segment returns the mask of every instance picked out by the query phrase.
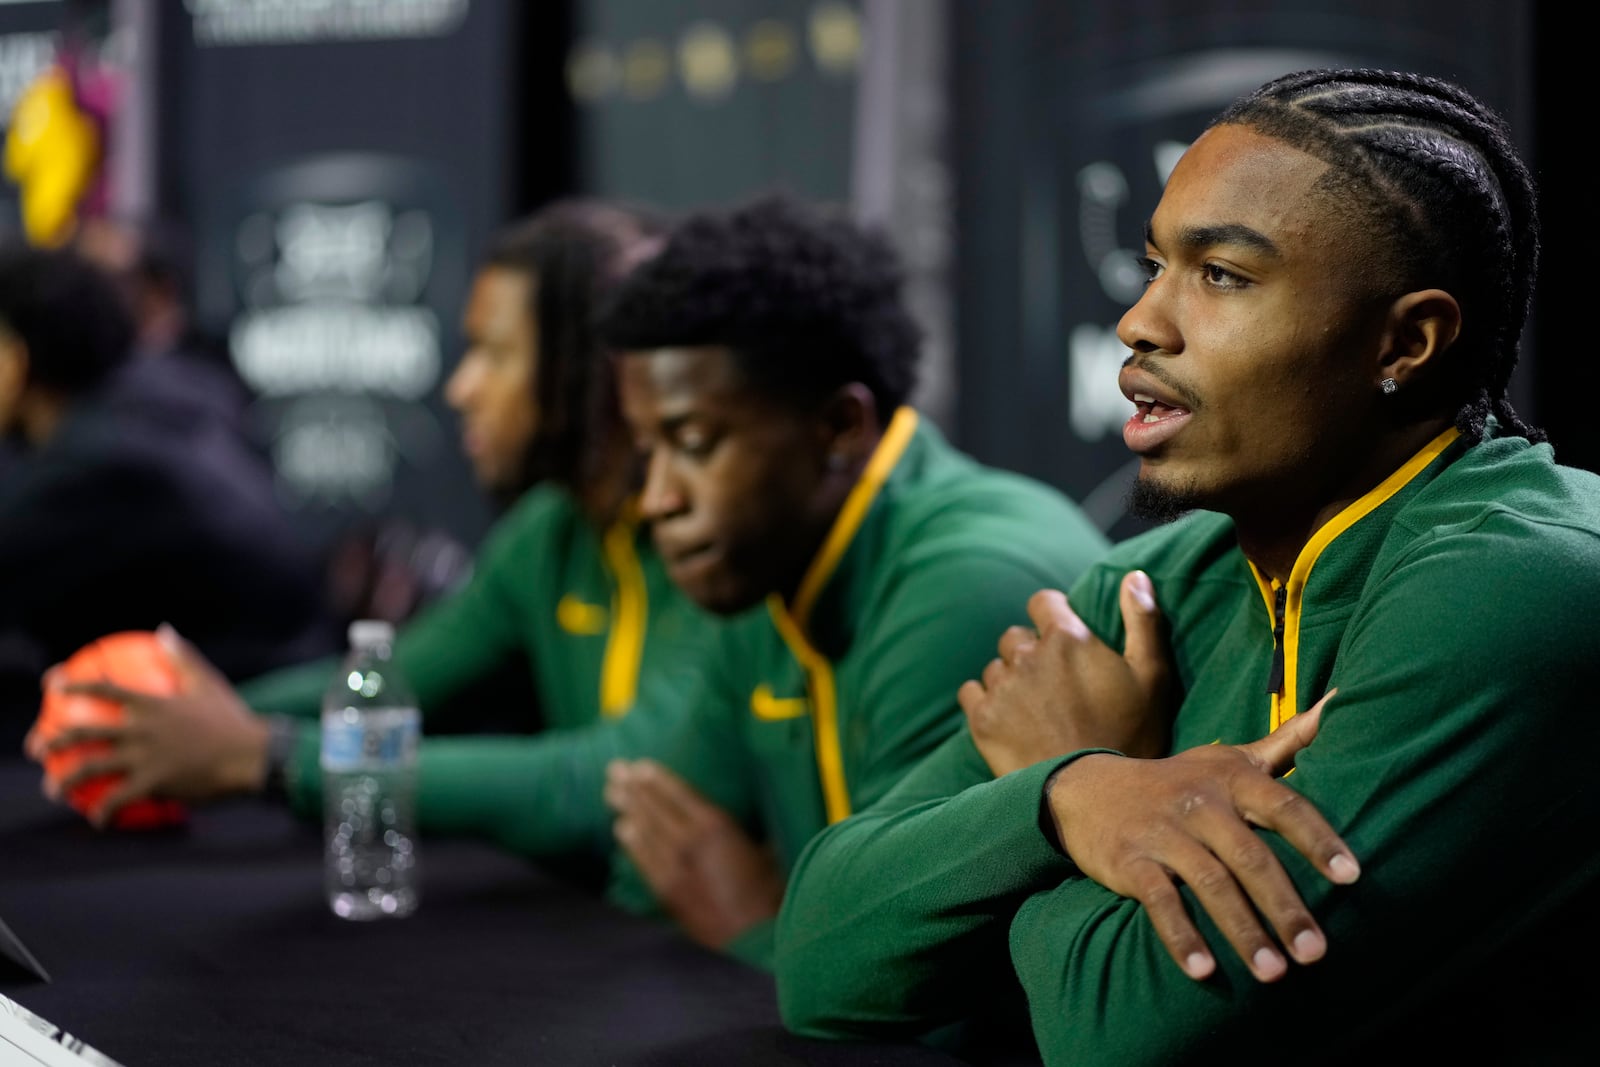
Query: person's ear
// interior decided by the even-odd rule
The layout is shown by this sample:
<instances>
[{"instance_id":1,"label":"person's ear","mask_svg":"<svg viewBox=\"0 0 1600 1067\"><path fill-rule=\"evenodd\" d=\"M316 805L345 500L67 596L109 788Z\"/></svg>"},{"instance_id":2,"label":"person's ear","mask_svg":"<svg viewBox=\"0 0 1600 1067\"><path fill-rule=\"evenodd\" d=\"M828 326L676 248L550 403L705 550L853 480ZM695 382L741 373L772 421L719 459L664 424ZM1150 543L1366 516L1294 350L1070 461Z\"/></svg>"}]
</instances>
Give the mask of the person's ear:
<instances>
[{"instance_id":1,"label":"person's ear","mask_svg":"<svg viewBox=\"0 0 1600 1067\"><path fill-rule=\"evenodd\" d=\"M1462 321L1460 305L1452 295L1440 288L1408 292L1394 300L1390 306L1374 384L1391 393L1429 373L1437 373L1444 364L1443 355L1459 337Z\"/></svg>"},{"instance_id":2,"label":"person's ear","mask_svg":"<svg viewBox=\"0 0 1600 1067\"><path fill-rule=\"evenodd\" d=\"M864 384L852 382L840 387L824 401L819 410L818 424L819 442L826 466L831 470L853 469L867 460L876 446L882 431L874 397Z\"/></svg>"},{"instance_id":3,"label":"person's ear","mask_svg":"<svg viewBox=\"0 0 1600 1067\"><path fill-rule=\"evenodd\" d=\"M0 327L0 424L9 423L15 415L29 377L29 356L27 348L20 337Z\"/></svg>"}]
</instances>

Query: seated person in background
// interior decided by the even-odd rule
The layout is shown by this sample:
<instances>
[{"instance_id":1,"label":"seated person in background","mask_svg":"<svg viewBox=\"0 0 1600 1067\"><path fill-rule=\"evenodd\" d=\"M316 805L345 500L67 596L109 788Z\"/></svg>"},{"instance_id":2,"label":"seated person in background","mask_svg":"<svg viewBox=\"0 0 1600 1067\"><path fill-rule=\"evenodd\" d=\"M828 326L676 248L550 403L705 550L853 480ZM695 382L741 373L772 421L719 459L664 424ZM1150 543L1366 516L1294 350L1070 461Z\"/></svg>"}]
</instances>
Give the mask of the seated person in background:
<instances>
[{"instance_id":1,"label":"seated person in background","mask_svg":"<svg viewBox=\"0 0 1600 1067\"><path fill-rule=\"evenodd\" d=\"M80 220L72 238L72 247L107 272L121 291L135 323L135 355L144 359L171 356L208 363L247 398L248 388L236 372L224 340L201 329L193 316L192 277L193 251L185 229L170 219L138 220L91 215Z\"/></svg>"},{"instance_id":2,"label":"seated person in background","mask_svg":"<svg viewBox=\"0 0 1600 1067\"><path fill-rule=\"evenodd\" d=\"M487 536L467 585L400 628L394 657L419 697L426 734L455 728L478 684L510 663L531 677L538 704L515 709L528 736L430 736L421 747L418 813L421 832L480 834L523 854L604 861L611 847L610 818L600 793L606 759L666 725L682 702L682 686L649 682L692 667L714 619L695 608L669 583L628 499L635 468L631 445L620 427L608 361L598 354L590 324L595 303L655 241L656 223L644 213L600 202L565 200L501 231L480 263L463 319L468 348L446 387L447 399L462 414L464 445L484 489L514 503ZM299 812L320 816L319 732L304 721L315 716L335 662L324 660L252 680L235 693L217 682L196 658L182 654L190 668L191 692L166 701L115 691L131 712L113 764L130 772L119 803L147 793L193 799L282 786Z\"/></svg>"},{"instance_id":3,"label":"seated person in background","mask_svg":"<svg viewBox=\"0 0 1600 1067\"><path fill-rule=\"evenodd\" d=\"M136 358L171 360L182 365L168 370L192 380L234 411L239 431L266 454L272 453L272 427L260 418L258 395L237 370L226 337L200 327L193 310L193 249L186 228L171 219L90 215L77 222L71 246L112 275L134 319ZM421 607L458 588L470 570L471 549L445 530L423 526L404 516L382 510L372 515L348 518L334 540L322 547L326 610L341 634L354 619L381 619L398 624L410 618Z\"/></svg>"},{"instance_id":4,"label":"seated person in background","mask_svg":"<svg viewBox=\"0 0 1600 1067\"><path fill-rule=\"evenodd\" d=\"M908 404L920 339L901 298L901 269L888 242L825 210L776 197L682 220L661 252L621 286L602 318L602 336L617 355L622 410L647 465L639 506L674 582L706 609L728 615L765 603L765 608L726 627L687 716L654 760L618 761L606 784L623 850L611 899L632 911L664 909L700 942L760 964L769 956L771 926L791 864L814 833L874 801L960 725L955 689L992 655L993 632L1021 618L1030 592L1081 572L1108 547L1097 529L1059 492L1014 474L985 468L955 450Z\"/></svg>"},{"instance_id":5,"label":"seated person in background","mask_svg":"<svg viewBox=\"0 0 1600 1067\"><path fill-rule=\"evenodd\" d=\"M324 615L318 559L274 498L271 471L237 429L233 413L208 386L175 362L133 358L133 327L110 278L76 254L9 241L0 246L0 428L19 448L0 485L0 642L4 655L5 731L14 746L39 708L39 673L94 638L123 629L150 629L165 620L182 629L228 678L243 678L338 647Z\"/></svg>"},{"instance_id":6,"label":"seated person in background","mask_svg":"<svg viewBox=\"0 0 1600 1067\"><path fill-rule=\"evenodd\" d=\"M260 427L252 425L251 406L257 396L236 369L226 337L202 328L194 312L193 249L185 227L167 218L137 219L90 215L79 220L71 239L71 247L111 276L129 311L134 327L133 356L138 359L169 359L178 365L165 368L168 374L181 375L212 396L218 410L231 412L239 433L266 455L269 447Z\"/></svg>"},{"instance_id":7,"label":"seated person in background","mask_svg":"<svg viewBox=\"0 0 1600 1067\"><path fill-rule=\"evenodd\" d=\"M1600 658L1589 610L1600 594L1600 478L1559 465L1506 399L1539 255L1534 188L1501 120L1460 88L1417 74L1326 70L1282 77L1228 108L1180 159L1147 229L1148 288L1118 327L1130 354L1119 383L1137 409L1123 435L1142 463L1133 497L1152 518L1194 513L1122 544L1063 596L1044 591L1030 605L1034 626L1000 634L998 659L960 693L970 724L873 808L819 836L799 864L778 925L776 969L786 1023L809 1035L919 1035L972 1014L997 992L1026 1002L1047 1063L1338 1061L1425 1041L1431 1058L1469 1062L1579 1062L1594 985L1583 963L1600 945L1592 906L1600 886L1600 787L1570 757L1600 747ZM1168 759L1127 731L1177 703ZM1125 624L1117 602L1132 581L1151 607ZM1168 659L1157 618L1172 621Z\"/></svg>"}]
</instances>

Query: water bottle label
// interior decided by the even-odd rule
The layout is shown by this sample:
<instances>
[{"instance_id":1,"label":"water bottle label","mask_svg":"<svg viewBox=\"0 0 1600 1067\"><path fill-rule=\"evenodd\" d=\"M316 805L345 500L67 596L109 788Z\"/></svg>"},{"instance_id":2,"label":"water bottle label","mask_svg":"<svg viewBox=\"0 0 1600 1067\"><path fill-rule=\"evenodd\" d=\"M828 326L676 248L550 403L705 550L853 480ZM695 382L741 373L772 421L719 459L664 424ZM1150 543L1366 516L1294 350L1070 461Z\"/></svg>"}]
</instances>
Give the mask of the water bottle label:
<instances>
[{"instance_id":1,"label":"water bottle label","mask_svg":"<svg viewBox=\"0 0 1600 1067\"><path fill-rule=\"evenodd\" d=\"M348 771L408 766L415 761L420 730L416 715L396 716L391 713L376 721L369 717L348 717L331 714L324 717L320 760L322 769L330 771Z\"/></svg>"}]
</instances>

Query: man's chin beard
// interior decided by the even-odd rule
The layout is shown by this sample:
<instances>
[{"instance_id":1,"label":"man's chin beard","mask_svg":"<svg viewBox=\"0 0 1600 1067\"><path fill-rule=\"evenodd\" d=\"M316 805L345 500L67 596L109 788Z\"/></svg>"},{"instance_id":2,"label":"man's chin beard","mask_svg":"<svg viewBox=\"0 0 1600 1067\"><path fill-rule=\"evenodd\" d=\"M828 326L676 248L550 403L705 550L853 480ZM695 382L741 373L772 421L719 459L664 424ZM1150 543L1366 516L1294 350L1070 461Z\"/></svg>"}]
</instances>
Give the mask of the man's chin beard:
<instances>
[{"instance_id":1,"label":"man's chin beard","mask_svg":"<svg viewBox=\"0 0 1600 1067\"><path fill-rule=\"evenodd\" d=\"M1127 510L1137 518L1157 523L1167 523L1179 518L1188 512L1204 506L1192 487L1165 485L1141 476L1135 480L1127 494Z\"/></svg>"}]
</instances>

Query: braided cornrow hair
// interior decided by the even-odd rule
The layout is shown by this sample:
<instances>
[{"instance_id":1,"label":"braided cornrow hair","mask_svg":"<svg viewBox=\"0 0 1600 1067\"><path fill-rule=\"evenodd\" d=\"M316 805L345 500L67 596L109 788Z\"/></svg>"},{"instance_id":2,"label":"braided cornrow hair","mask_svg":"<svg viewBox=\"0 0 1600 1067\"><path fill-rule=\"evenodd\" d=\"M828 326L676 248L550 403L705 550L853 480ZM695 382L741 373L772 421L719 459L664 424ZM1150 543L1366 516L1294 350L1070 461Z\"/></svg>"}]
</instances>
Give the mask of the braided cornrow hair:
<instances>
[{"instance_id":1,"label":"braided cornrow hair","mask_svg":"<svg viewBox=\"0 0 1600 1067\"><path fill-rule=\"evenodd\" d=\"M1524 423L1511 406L1507 393L1538 267L1539 225L1533 179L1513 147L1505 121L1466 91L1444 80L1417 74L1361 69L1304 71L1274 80L1228 108L1211 125L1242 124L1318 157L1331 165L1326 187L1350 199L1384 246L1394 249L1393 269L1407 288L1439 287L1457 297L1464 321L1451 358L1458 371L1460 402L1455 424L1469 440L1481 440L1491 414L1503 432L1542 442L1545 433Z\"/></svg>"}]
</instances>

